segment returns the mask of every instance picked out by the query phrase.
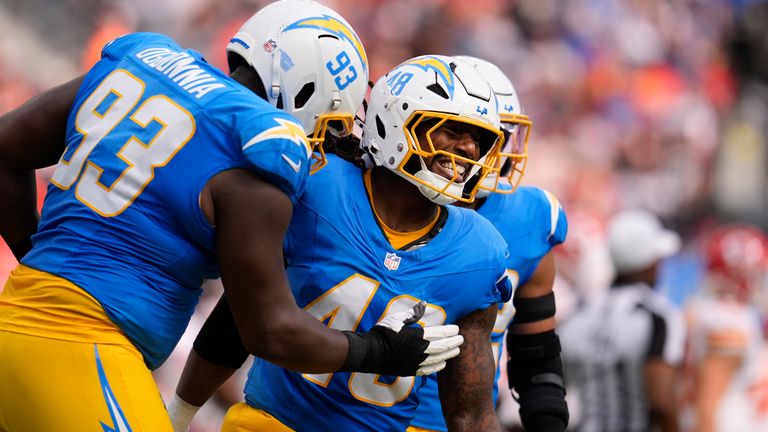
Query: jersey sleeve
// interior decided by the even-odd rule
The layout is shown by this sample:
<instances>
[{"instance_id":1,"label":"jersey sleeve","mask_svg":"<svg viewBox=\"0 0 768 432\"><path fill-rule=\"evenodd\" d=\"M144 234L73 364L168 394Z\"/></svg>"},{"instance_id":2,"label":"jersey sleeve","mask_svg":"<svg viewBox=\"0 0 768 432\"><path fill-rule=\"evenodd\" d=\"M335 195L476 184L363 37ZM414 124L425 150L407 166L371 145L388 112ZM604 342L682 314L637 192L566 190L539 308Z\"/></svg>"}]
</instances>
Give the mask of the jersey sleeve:
<instances>
[{"instance_id":1,"label":"jersey sleeve","mask_svg":"<svg viewBox=\"0 0 768 432\"><path fill-rule=\"evenodd\" d=\"M253 95L253 97L240 97L238 101L228 101L227 109L235 115L234 138L238 143L250 167L267 181L275 185L285 192L294 204L304 189L309 172L311 150L309 142L300 123L288 114L275 108Z\"/></svg>"},{"instance_id":2,"label":"jersey sleeve","mask_svg":"<svg viewBox=\"0 0 768 432\"><path fill-rule=\"evenodd\" d=\"M753 322L754 316L747 307L733 303L725 302L713 302L706 305L706 314L707 318L705 322L706 330L705 335L706 339L705 344L708 352L724 355L743 356L749 347L750 341L757 338L751 336L758 332Z\"/></svg>"},{"instance_id":3,"label":"jersey sleeve","mask_svg":"<svg viewBox=\"0 0 768 432\"><path fill-rule=\"evenodd\" d=\"M510 300L512 296L513 290L512 282L505 271L497 280L495 284L496 290L499 294L501 298L501 303L506 303Z\"/></svg>"},{"instance_id":4,"label":"jersey sleeve","mask_svg":"<svg viewBox=\"0 0 768 432\"><path fill-rule=\"evenodd\" d=\"M482 237L488 240L488 248L490 252L490 275L492 278L489 285L491 287L481 308L485 308L495 303L505 303L510 300L513 293L513 288L512 283L507 274L507 267L506 263L510 253L508 244L504 238L492 224L484 218L478 215L479 221L475 223L478 228L482 228L485 232Z\"/></svg>"},{"instance_id":5,"label":"jersey sleeve","mask_svg":"<svg viewBox=\"0 0 768 432\"><path fill-rule=\"evenodd\" d=\"M568 228L566 215L561 205L555 195L550 192L543 189L538 189L541 194L542 203L541 207L542 211L542 220L549 221L549 223L543 225L545 229L544 235L551 248L564 242L566 238Z\"/></svg>"},{"instance_id":6,"label":"jersey sleeve","mask_svg":"<svg viewBox=\"0 0 768 432\"><path fill-rule=\"evenodd\" d=\"M685 348L685 321L682 313L672 305L655 296L645 304L650 314L651 325L650 342L648 348L648 358L657 358L661 359L666 363L675 366L680 365L683 359Z\"/></svg>"}]
</instances>

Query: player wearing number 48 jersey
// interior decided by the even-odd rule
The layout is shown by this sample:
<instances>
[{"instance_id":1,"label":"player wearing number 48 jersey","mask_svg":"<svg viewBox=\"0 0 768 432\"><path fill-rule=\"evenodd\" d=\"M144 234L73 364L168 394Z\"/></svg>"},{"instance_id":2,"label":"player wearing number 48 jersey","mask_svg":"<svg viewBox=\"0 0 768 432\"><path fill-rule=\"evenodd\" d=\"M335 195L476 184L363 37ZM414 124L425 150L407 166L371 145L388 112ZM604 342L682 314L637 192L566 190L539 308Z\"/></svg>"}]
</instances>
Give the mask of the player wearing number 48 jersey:
<instances>
[{"instance_id":1,"label":"player wearing number 48 jersey","mask_svg":"<svg viewBox=\"0 0 768 432\"><path fill-rule=\"evenodd\" d=\"M305 310L333 328L366 331L380 318L410 308L419 300L427 302L422 324L458 324L464 339L461 354L448 361L438 376L446 421L455 430L498 430L492 399L494 360L489 340L499 305L511 296L511 285L505 274L506 243L490 223L472 210L444 205L455 201L472 201L483 178L491 170L501 138L495 100L488 84L471 65L445 56L423 56L406 61L378 80L371 92L361 144L371 169L363 170L332 155L326 168L309 179L306 193L298 200L285 242L286 264L294 295ZM405 431L413 417L425 376L401 377L359 373L301 374L256 358L245 388L245 403L233 406L225 418L223 431ZM208 364L237 368L245 358L222 354L232 347L220 342L226 327L225 314L214 313L201 332L177 390L179 396L194 406L201 405L218 383L210 383L222 371Z\"/></svg>"},{"instance_id":2,"label":"player wearing number 48 jersey","mask_svg":"<svg viewBox=\"0 0 768 432\"><path fill-rule=\"evenodd\" d=\"M311 1L274 2L270 8L293 9L292 22L274 22L265 8L251 19L264 21L261 33L239 32L228 47L231 78L207 64L197 52L184 49L164 35L142 33L124 36L105 46L100 60L86 76L47 92L0 119L0 200L6 206L0 214L0 233L21 261L0 295L0 431L168 431L172 427L150 372L166 359L185 328L199 296L203 278L221 276L248 351L286 367L307 372L363 371L412 376L438 347L423 338L424 330L403 326L403 319L419 319L408 311L363 334L348 334L328 328L297 307L288 286L282 259L282 241L294 204L304 191L313 145L324 140L327 130L340 135L349 130L367 83L367 59L357 36L337 13ZM33 169L57 162L37 232L34 199ZM325 163L321 153L317 154L317 167Z\"/></svg>"}]
</instances>

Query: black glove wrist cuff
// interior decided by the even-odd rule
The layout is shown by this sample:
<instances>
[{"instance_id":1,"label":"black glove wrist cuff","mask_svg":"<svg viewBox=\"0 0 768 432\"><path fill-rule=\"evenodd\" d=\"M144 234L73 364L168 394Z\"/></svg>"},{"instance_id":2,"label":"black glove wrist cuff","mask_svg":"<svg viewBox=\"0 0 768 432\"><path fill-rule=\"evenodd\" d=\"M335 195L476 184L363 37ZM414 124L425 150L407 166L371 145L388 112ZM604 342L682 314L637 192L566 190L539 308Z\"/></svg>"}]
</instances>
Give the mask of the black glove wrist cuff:
<instances>
[{"instance_id":1,"label":"black glove wrist cuff","mask_svg":"<svg viewBox=\"0 0 768 432\"><path fill-rule=\"evenodd\" d=\"M363 335L350 331L343 331L342 333L347 337L348 343L348 351L346 359L343 365L339 369L340 372L349 371L364 372L366 360L368 356L368 342Z\"/></svg>"},{"instance_id":2,"label":"black glove wrist cuff","mask_svg":"<svg viewBox=\"0 0 768 432\"><path fill-rule=\"evenodd\" d=\"M405 326L398 332L380 325L376 325L368 332L364 333L344 331L349 343L347 358L339 371L347 371L399 376L412 376L416 374L420 363L427 358L426 349L430 343L423 338L424 332L422 328Z\"/></svg>"}]
</instances>

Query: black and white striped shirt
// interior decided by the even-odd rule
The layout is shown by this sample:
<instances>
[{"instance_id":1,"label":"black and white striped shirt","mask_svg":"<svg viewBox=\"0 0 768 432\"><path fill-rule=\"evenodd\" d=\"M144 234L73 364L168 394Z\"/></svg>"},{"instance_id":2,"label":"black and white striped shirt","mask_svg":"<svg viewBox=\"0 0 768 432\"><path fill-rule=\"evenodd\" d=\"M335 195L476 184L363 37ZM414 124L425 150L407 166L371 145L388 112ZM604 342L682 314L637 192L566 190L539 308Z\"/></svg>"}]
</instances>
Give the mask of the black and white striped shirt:
<instances>
[{"instance_id":1,"label":"black and white striped shirt","mask_svg":"<svg viewBox=\"0 0 768 432\"><path fill-rule=\"evenodd\" d=\"M614 287L586 305L563 322L558 331L562 342L566 377L573 400L569 399L573 416L572 428L581 432L596 432L649 431L649 409L645 393L644 368L646 361L651 358L659 358L672 365L679 365L683 358L685 339L684 322L681 312L664 297L643 283Z\"/></svg>"}]
</instances>

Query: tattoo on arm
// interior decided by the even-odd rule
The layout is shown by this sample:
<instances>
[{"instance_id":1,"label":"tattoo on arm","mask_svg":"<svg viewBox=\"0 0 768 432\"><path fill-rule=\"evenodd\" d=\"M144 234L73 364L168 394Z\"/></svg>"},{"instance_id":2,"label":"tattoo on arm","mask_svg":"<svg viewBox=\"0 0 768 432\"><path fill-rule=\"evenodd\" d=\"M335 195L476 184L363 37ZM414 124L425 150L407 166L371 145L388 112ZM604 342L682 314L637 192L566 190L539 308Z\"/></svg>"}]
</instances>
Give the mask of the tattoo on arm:
<instances>
[{"instance_id":1,"label":"tattoo on arm","mask_svg":"<svg viewBox=\"0 0 768 432\"><path fill-rule=\"evenodd\" d=\"M493 407L492 391L496 368L490 341L490 337L498 310L496 304L486 309L473 312L459 322L460 332L466 340L461 347L461 354L448 362L446 368L438 374L439 392L445 418L449 430L471 431L499 430L499 424Z\"/></svg>"}]
</instances>

